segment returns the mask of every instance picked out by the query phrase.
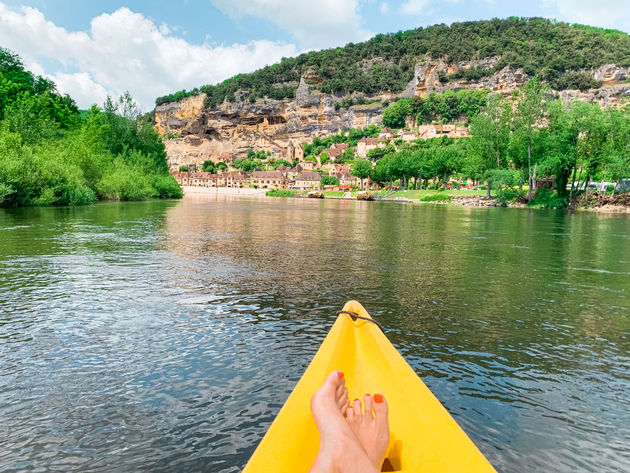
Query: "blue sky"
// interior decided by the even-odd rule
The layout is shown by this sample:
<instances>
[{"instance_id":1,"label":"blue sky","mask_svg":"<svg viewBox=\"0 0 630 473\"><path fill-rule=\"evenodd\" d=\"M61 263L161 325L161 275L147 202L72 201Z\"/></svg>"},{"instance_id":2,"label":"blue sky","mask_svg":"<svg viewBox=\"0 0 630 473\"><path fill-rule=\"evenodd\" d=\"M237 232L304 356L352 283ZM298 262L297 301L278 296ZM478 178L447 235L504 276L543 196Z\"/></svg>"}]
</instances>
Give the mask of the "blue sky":
<instances>
[{"instance_id":1,"label":"blue sky","mask_svg":"<svg viewBox=\"0 0 630 473\"><path fill-rule=\"evenodd\" d=\"M377 33L385 33L438 23L512 16L540 16L630 31L630 0L532 0L528 2L509 0L411 0L388 1L368 0L207 0L137 1L38 0L26 1L0 0L0 46L11 49L21 55L28 67L37 73L51 77L61 91L70 93L83 109L93 103L101 104L107 94L116 96L128 89L146 111L151 109L156 96L182 89L220 81L239 72L247 72L304 51L344 45L348 42L364 40Z\"/></svg>"}]
</instances>

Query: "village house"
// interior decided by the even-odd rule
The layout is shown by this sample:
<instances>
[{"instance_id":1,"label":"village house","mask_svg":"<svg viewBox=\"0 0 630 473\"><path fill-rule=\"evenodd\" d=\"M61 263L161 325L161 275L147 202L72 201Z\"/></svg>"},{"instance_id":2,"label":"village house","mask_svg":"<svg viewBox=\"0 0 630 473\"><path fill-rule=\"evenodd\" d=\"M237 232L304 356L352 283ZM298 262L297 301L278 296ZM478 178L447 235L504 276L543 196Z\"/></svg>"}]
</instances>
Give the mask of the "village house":
<instances>
[{"instance_id":1,"label":"village house","mask_svg":"<svg viewBox=\"0 0 630 473\"><path fill-rule=\"evenodd\" d=\"M333 143L331 146L331 148L335 149L339 149L343 151L341 152L345 152L349 147L350 146L346 143Z\"/></svg>"},{"instance_id":2,"label":"village house","mask_svg":"<svg viewBox=\"0 0 630 473\"><path fill-rule=\"evenodd\" d=\"M251 176L251 184L258 188L273 189L287 189L288 181L285 175L282 171L254 171Z\"/></svg>"},{"instance_id":3,"label":"village house","mask_svg":"<svg viewBox=\"0 0 630 473\"><path fill-rule=\"evenodd\" d=\"M339 181L339 186L359 186L359 179L355 176L352 175L348 172L336 172L331 175L336 176Z\"/></svg>"},{"instance_id":4,"label":"village house","mask_svg":"<svg viewBox=\"0 0 630 473\"><path fill-rule=\"evenodd\" d=\"M188 186L189 184L189 173L185 172L181 172L176 171L172 172L172 174L175 179L180 186Z\"/></svg>"},{"instance_id":5,"label":"village house","mask_svg":"<svg viewBox=\"0 0 630 473\"><path fill-rule=\"evenodd\" d=\"M321 177L320 173L307 171L299 174L295 179L293 186L293 188L298 189L319 189L320 185Z\"/></svg>"},{"instance_id":6,"label":"village house","mask_svg":"<svg viewBox=\"0 0 630 473\"><path fill-rule=\"evenodd\" d=\"M359 157L366 158L369 150L377 148L379 146L379 142L378 138L370 138L364 137L358 141L357 146L357 154Z\"/></svg>"},{"instance_id":7,"label":"village house","mask_svg":"<svg viewBox=\"0 0 630 473\"><path fill-rule=\"evenodd\" d=\"M351 166L346 164L335 164L334 167L334 172L349 173L350 173Z\"/></svg>"},{"instance_id":8,"label":"village house","mask_svg":"<svg viewBox=\"0 0 630 473\"><path fill-rule=\"evenodd\" d=\"M389 140L393 138L393 131L388 127L384 127L380 132L378 138L382 140Z\"/></svg>"},{"instance_id":9,"label":"village house","mask_svg":"<svg viewBox=\"0 0 630 473\"><path fill-rule=\"evenodd\" d=\"M442 131L442 125L434 125L430 124L428 125L420 125L418 128L418 134L420 138L427 139L436 137L438 134L438 128L440 134Z\"/></svg>"},{"instance_id":10,"label":"village house","mask_svg":"<svg viewBox=\"0 0 630 473\"><path fill-rule=\"evenodd\" d=\"M296 145L292 140L289 140L287 147L284 149L284 153L285 159L291 161L295 160L302 161L304 158L304 151L301 143Z\"/></svg>"},{"instance_id":11,"label":"village house","mask_svg":"<svg viewBox=\"0 0 630 473\"><path fill-rule=\"evenodd\" d=\"M427 125L420 125L418 128L418 137L425 139L428 139L444 135L447 135L454 138L457 137L468 137L470 136L468 128L466 126L450 124L438 125L429 124Z\"/></svg>"},{"instance_id":12,"label":"village house","mask_svg":"<svg viewBox=\"0 0 630 473\"><path fill-rule=\"evenodd\" d=\"M340 148L331 148L333 147L323 150L319 157L321 163L321 157L324 153L328 153L328 158L332 161L336 161L336 159L344 153L344 150Z\"/></svg>"},{"instance_id":13,"label":"village house","mask_svg":"<svg viewBox=\"0 0 630 473\"><path fill-rule=\"evenodd\" d=\"M302 171L298 169L298 166L290 168L289 168L283 171L287 179L290 181L294 180L296 176L298 176Z\"/></svg>"},{"instance_id":14,"label":"village house","mask_svg":"<svg viewBox=\"0 0 630 473\"><path fill-rule=\"evenodd\" d=\"M299 163L296 167L298 171L299 172L308 171L312 171L314 168L316 163L315 163L311 161L304 161Z\"/></svg>"},{"instance_id":15,"label":"village house","mask_svg":"<svg viewBox=\"0 0 630 473\"><path fill-rule=\"evenodd\" d=\"M410 131L404 130L400 138L404 141L411 141L415 140L419 138L418 133L417 133L413 131Z\"/></svg>"},{"instance_id":16,"label":"village house","mask_svg":"<svg viewBox=\"0 0 630 473\"><path fill-rule=\"evenodd\" d=\"M238 173L222 173L221 176L224 182L223 186L227 187L236 188L241 188L245 187L246 181L249 177L249 175L245 173L240 172Z\"/></svg>"},{"instance_id":17,"label":"village house","mask_svg":"<svg viewBox=\"0 0 630 473\"><path fill-rule=\"evenodd\" d=\"M219 175L206 172L174 172L173 175L180 186L218 187L222 187L224 184L224 179Z\"/></svg>"},{"instance_id":18,"label":"village house","mask_svg":"<svg viewBox=\"0 0 630 473\"><path fill-rule=\"evenodd\" d=\"M216 158L215 162L222 162L229 163L233 162L235 158L233 154L231 153L222 153Z\"/></svg>"},{"instance_id":19,"label":"village house","mask_svg":"<svg viewBox=\"0 0 630 473\"><path fill-rule=\"evenodd\" d=\"M190 173L189 180L189 184L187 185L206 187L216 187L216 180L214 179L215 175L211 173L207 172L194 172ZM213 183L214 181L214 185L210 185Z\"/></svg>"}]
</instances>

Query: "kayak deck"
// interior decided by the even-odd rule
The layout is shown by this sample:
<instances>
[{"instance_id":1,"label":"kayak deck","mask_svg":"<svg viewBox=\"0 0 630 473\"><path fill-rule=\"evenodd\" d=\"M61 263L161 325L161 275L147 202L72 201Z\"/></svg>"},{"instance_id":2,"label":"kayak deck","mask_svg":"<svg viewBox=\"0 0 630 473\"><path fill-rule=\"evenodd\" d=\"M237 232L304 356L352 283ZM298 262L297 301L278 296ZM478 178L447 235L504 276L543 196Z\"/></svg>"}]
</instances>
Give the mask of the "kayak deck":
<instances>
[{"instance_id":1,"label":"kayak deck","mask_svg":"<svg viewBox=\"0 0 630 473\"><path fill-rule=\"evenodd\" d=\"M327 374L334 370L344 371L349 399L360 398L366 393L382 393L389 403L390 443L382 471L421 472L494 472L495 470L446 410L387 339L378 326L370 321L358 319L354 320L347 314L340 314L305 372L245 467L243 473L270 472L307 472L319 449L319 437L310 409L310 398L321 385ZM342 310L370 318L366 310L357 301L349 301Z\"/></svg>"}]
</instances>

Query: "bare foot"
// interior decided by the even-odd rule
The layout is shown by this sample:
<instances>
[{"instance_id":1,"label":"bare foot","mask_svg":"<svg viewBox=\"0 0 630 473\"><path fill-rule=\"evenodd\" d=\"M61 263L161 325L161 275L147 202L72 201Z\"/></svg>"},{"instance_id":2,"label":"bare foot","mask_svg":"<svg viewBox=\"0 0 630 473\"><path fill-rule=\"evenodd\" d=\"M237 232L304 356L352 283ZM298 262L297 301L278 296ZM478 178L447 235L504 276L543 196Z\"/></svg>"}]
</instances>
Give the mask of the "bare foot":
<instances>
[{"instance_id":1,"label":"bare foot","mask_svg":"<svg viewBox=\"0 0 630 473\"><path fill-rule=\"evenodd\" d=\"M311 399L311 408L320 438L320 449L310 470L311 473L377 473L377 470L348 423L344 418L343 413L348 403L345 381L341 372L335 371L327 376L323 384L315 393Z\"/></svg>"},{"instance_id":2,"label":"bare foot","mask_svg":"<svg viewBox=\"0 0 630 473\"><path fill-rule=\"evenodd\" d=\"M388 407L383 395L379 394L371 396L367 393L364 397L364 402L365 408L363 413L361 407L361 401L357 398L346 410L347 421L353 432L359 440L364 449L378 471L381 469L387 450L389 439Z\"/></svg>"}]
</instances>

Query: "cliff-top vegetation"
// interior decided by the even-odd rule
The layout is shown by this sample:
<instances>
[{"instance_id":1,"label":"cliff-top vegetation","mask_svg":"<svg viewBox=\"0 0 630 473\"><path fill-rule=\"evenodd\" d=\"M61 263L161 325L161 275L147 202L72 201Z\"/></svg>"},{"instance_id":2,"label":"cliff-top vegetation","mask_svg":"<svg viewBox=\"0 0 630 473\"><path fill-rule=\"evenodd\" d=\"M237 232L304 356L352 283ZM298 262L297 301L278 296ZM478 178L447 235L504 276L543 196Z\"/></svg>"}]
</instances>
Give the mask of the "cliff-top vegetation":
<instances>
[{"instance_id":1,"label":"cliff-top vegetation","mask_svg":"<svg viewBox=\"0 0 630 473\"><path fill-rule=\"evenodd\" d=\"M380 34L365 42L348 44L344 47L306 53L293 58L283 58L280 62L247 74L240 74L215 85L207 85L188 91L181 91L156 99L156 105L175 101L202 92L207 94L206 106L213 107L226 100L234 102L238 91L245 91L250 101L263 97L277 99L294 98L301 75L310 70L323 81L316 86L322 92L348 94L355 92L370 94L386 91L397 93L402 91L413 77L415 63L422 58L443 58L449 63L494 57L500 57L492 66L461 69L453 74L439 77L444 82L461 78L475 80L491 75L506 66L521 68L530 76L538 76L555 90L597 88L600 84L582 71L608 64L630 67L630 35L619 31L565 23L539 18L512 18L454 23L449 26L442 24L389 34Z\"/></svg>"},{"instance_id":2,"label":"cliff-top vegetation","mask_svg":"<svg viewBox=\"0 0 630 473\"><path fill-rule=\"evenodd\" d=\"M19 57L6 49L0 48L0 206L57 205L89 204L99 199L122 200L139 200L154 197L182 197L181 188L168 172L165 149L149 118L140 114L132 98L127 93L117 101L109 99L102 110L95 106L81 114L70 96L58 94L54 82L33 74L25 69Z\"/></svg>"}]
</instances>

